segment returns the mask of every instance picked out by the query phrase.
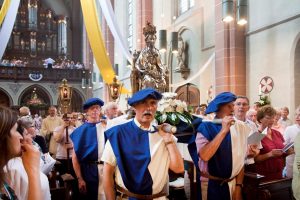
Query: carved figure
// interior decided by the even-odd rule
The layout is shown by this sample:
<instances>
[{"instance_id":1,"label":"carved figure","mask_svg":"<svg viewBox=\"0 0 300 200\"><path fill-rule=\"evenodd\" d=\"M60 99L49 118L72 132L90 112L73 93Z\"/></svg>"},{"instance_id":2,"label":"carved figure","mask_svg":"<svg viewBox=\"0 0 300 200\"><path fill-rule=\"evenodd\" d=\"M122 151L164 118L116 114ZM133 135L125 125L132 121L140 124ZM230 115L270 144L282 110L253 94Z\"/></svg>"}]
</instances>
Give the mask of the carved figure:
<instances>
[{"instance_id":1,"label":"carved figure","mask_svg":"<svg viewBox=\"0 0 300 200\"><path fill-rule=\"evenodd\" d=\"M184 42L182 37L180 35L178 38L178 49L177 58L178 64L177 68L178 70L183 69L187 68L186 67L185 62L186 57L185 53L186 43Z\"/></svg>"},{"instance_id":2,"label":"carved figure","mask_svg":"<svg viewBox=\"0 0 300 200\"><path fill-rule=\"evenodd\" d=\"M142 50L137 59L134 66L133 72L138 76L139 80L138 86L138 90L150 87L154 88L159 91L163 92L167 91L168 87L167 82L168 84L168 70L165 65L162 64L161 60L161 56L158 49L154 46L156 39L156 27L149 22L147 22L147 26L143 28L143 33L145 37L146 47ZM132 88L134 93L136 91Z\"/></svg>"},{"instance_id":3,"label":"carved figure","mask_svg":"<svg viewBox=\"0 0 300 200\"><path fill-rule=\"evenodd\" d=\"M177 66L175 70L175 72L180 73L183 79L187 79L190 73L190 69L189 69L186 61L188 56L187 52L188 48L188 44L185 42L181 36L179 36L178 39L178 45L177 62Z\"/></svg>"}]
</instances>

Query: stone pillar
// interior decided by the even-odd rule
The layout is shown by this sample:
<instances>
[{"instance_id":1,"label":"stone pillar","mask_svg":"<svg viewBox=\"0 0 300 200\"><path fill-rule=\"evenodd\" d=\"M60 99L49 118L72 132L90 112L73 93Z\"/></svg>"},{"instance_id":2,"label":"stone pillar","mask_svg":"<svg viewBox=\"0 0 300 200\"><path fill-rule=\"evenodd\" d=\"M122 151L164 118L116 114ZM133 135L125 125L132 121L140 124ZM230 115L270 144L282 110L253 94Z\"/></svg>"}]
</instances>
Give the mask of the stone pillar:
<instances>
[{"instance_id":1,"label":"stone pillar","mask_svg":"<svg viewBox=\"0 0 300 200\"><path fill-rule=\"evenodd\" d=\"M137 18L136 25L136 34L137 44L136 49L139 50L143 49L145 46L145 39L143 33L143 27L145 27L147 22L148 21L152 23L153 25L153 1L151 0L139 0L137 1L136 2L136 20Z\"/></svg>"},{"instance_id":2,"label":"stone pillar","mask_svg":"<svg viewBox=\"0 0 300 200\"><path fill-rule=\"evenodd\" d=\"M237 24L235 20L229 23L222 22L222 0L215 0L215 61L215 88L216 94L226 91L230 91L238 95L246 95L246 48L245 26L241 26Z\"/></svg>"}]
</instances>

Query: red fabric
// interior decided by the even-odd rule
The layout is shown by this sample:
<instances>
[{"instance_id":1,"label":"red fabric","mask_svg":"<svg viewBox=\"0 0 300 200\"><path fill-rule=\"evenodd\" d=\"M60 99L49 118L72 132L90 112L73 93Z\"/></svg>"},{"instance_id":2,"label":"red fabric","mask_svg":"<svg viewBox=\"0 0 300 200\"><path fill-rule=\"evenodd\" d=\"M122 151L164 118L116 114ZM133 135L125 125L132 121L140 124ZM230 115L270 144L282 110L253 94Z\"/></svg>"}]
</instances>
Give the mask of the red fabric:
<instances>
[{"instance_id":1,"label":"red fabric","mask_svg":"<svg viewBox=\"0 0 300 200\"><path fill-rule=\"evenodd\" d=\"M284 160L283 156L279 156L281 157L273 157L259 163L256 163L256 169L257 173L258 173L265 176L265 177L264 181L268 181L276 179L281 179L282 177L282 173L284 166ZM284 139L281 133L273 129L271 129L272 133L272 141L271 139L267 137L263 138L261 142L263 147L260 151L260 155L265 154L269 152L273 149L282 149L284 146Z\"/></svg>"}]
</instances>

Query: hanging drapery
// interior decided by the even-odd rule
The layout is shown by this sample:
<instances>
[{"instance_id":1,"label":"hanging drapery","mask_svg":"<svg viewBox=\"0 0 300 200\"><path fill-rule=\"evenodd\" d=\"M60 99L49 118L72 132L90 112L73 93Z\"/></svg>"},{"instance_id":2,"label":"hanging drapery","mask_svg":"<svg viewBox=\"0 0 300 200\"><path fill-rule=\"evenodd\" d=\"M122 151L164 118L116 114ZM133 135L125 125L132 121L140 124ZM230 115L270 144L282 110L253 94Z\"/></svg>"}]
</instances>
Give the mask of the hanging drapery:
<instances>
[{"instance_id":1,"label":"hanging drapery","mask_svg":"<svg viewBox=\"0 0 300 200\"><path fill-rule=\"evenodd\" d=\"M124 41L121 33L115 16L110 0L98 0L104 16L109 27L114 38L121 49L124 55L131 64L132 64L132 56L128 48L128 47Z\"/></svg>"},{"instance_id":2,"label":"hanging drapery","mask_svg":"<svg viewBox=\"0 0 300 200\"><path fill-rule=\"evenodd\" d=\"M115 73L108 57L107 54L106 50L102 37L100 25L98 21L98 18L96 8L95 0L81 0L81 5L85 26L91 48L96 61L97 65L105 83L110 84L114 81L113 80ZM122 93L128 93L128 89L122 88Z\"/></svg>"},{"instance_id":3,"label":"hanging drapery","mask_svg":"<svg viewBox=\"0 0 300 200\"><path fill-rule=\"evenodd\" d=\"M211 62L212 62L215 57L215 53L213 53L207 61L202 67L200 65L198 69L200 69L195 75L188 79L184 81L174 84L170 84L170 87L174 88L177 87L184 85L188 83L191 83L192 81L203 73L206 68L207 70L207 68Z\"/></svg>"},{"instance_id":4,"label":"hanging drapery","mask_svg":"<svg viewBox=\"0 0 300 200\"><path fill-rule=\"evenodd\" d=\"M0 44L0 60L1 60L4 53L10 37L12 32L12 31L15 21L18 9L20 2L20 0L14 0L12 1L11 1L10 5L2 25L0 32L1 43Z\"/></svg>"},{"instance_id":5,"label":"hanging drapery","mask_svg":"<svg viewBox=\"0 0 300 200\"><path fill-rule=\"evenodd\" d=\"M5 16L6 16L10 3L11 0L4 0L4 1L1 8L0 13L0 27L2 23Z\"/></svg>"}]
</instances>

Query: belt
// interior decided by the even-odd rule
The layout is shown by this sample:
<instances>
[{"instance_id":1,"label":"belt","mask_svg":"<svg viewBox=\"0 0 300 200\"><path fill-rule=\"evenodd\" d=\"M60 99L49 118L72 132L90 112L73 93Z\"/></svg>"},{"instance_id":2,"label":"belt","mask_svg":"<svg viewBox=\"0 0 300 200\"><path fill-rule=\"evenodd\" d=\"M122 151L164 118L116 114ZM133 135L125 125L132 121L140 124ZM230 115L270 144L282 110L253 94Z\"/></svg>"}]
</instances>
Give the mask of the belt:
<instances>
[{"instance_id":1,"label":"belt","mask_svg":"<svg viewBox=\"0 0 300 200\"><path fill-rule=\"evenodd\" d=\"M232 181L234 178L235 180L235 177L226 179L227 178L222 178L210 175L210 174L204 172L200 172L201 176L202 176L211 180L222 182L219 184L222 185L225 183Z\"/></svg>"},{"instance_id":2,"label":"belt","mask_svg":"<svg viewBox=\"0 0 300 200\"><path fill-rule=\"evenodd\" d=\"M85 163L89 164L93 164L97 165L104 164L104 162L102 161L85 161Z\"/></svg>"},{"instance_id":3,"label":"belt","mask_svg":"<svg viewBox=\"0 0 300 200\"><path fill-rule=\"evenodd\" d=\"M151 200L155 198L159 198L160 197L165 196L167 195L165 191L164 190L164 189L160 192L156 194L150 195L146 195L136 194L129 191L125 189L118 185L116 185L117 192L117 196L120 196L122 198L132 197L138 199L147 200Z\"/></svg>"}]
</instances>

